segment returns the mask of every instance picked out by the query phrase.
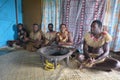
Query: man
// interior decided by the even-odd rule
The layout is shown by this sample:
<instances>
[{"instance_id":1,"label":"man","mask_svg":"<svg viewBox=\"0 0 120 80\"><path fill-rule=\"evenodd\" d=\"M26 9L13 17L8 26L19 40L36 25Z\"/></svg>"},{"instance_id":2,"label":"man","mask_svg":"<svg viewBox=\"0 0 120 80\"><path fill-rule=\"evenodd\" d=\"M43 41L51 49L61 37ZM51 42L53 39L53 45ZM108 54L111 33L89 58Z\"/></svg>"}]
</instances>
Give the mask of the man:
<instances>
[{"instance_id":1,"label":"man","mask_svg":"<svg viewBox=\"0 0 120 80\"><path fill-rule=\"evenodd\" d=\"M84 41L83 50L84 54L83 55L79 55L79 59L82 63L80 67L80 68L85 67L90 68L103 70L107 71L111 71L111 69L119 69L120 67L120 62L118 60L111 58L107 57L109 56L109 44L112 39L112 37L105 31L103 31L103 29L101 21L97 20L96 20L92 22L91 27L91 32L86 33L84 37Z\"/></svg>"},{"instance_id":2,"label":"man","mask_svg":"<svg viewBox=\"0 0 120 80\"><path fill-rule=\"evenodd\" d=\"M70 32L68 31L66 25L65 24L61 24L60 27L60 32L57 33L56 42L57 40L58 45L66 47L69 47L73 45L73 39Z\"/></svg>"},{"instance_id":3,"label":"man","mask_svg":"<svg viewBox=\"0 0 120 80\"><path fill-rule=\"evenodd\" d=\"M17 26L17 40L9 41L8 42L8 46L12 47L16 45L21 47L25 47L25 46L29 39L28 37L29 37L28 33L24 27L23 24L19 23Z\"/></svg>"},{"instance_id":4,"label":"man","mask_svg":"<svg viewBox=\"0 0 120 80\"><path fill-rule=\"evenodd\" d=\"M53 24L51 23L48 24L48 29L49 31L48 32L44 34L44 40L45 38L44 46L46 46L50 45L55 41L56 37L56 31L53 30Z\"/></svg>"},{"instance_id":5,"label":"man","mask_svg":"<svg viewBox=\"0 0 120 80\"><path fill-rule=\"evenodd\" d=\"M30 34L30 39L28 44L26 48L27 50L35 52L33 51L36 51L39 47L40 49L41 43L41 37L42 35L39 29L39 25L37 24L33 24L33 30Z\"/></svg>"},{"instance_id":6,"label":"man","mask_svg":"<svg viewBox=\"0 0 120 80\"><path fill-rule=\"evenodd\" d=\"M28 42L29 38L27 37L29 37L28 33L24 27L23 28L23 24L18 24L18 39L21 45L21 43L23 43Z\"/></svg>"}]
</instances>

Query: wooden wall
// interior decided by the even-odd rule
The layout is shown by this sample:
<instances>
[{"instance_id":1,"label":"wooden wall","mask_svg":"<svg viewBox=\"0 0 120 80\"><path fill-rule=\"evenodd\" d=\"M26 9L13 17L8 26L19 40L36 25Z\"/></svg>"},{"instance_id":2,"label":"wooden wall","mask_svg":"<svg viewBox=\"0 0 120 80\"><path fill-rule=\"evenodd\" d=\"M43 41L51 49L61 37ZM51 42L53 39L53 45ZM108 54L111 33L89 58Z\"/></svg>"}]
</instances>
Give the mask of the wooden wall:
<instances>
[{"instance_id":1,"label":"wooden wall","mask_svg":"<svg viewBox=\"0 0 120 80\"><path fill-rule=\"evenodd\" d=\"M22 0L22 4L23 14L23 22L27 27L27 28L30 32L32 28L32 24L37 23L37 24L41 24L42 16L42 0Z\"/></svg>"}]
</instances>

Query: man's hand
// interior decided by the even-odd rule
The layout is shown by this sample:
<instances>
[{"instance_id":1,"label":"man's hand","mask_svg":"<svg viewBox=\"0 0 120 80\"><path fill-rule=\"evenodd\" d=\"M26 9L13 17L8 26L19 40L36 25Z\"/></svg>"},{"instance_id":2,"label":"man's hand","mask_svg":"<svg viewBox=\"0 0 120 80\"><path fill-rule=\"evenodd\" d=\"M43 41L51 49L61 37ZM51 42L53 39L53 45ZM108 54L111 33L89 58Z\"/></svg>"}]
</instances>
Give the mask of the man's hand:
<instances>
[{"instance_id":1,"label":"man's hand","mask_svg":"<svg viewBox=\"0 0 120 80\"><path fill-rule=\"evenodd\" d=\"M24 38L23 42L24 41L25 42L29 41L29 38Z\"/></svg>"},{"instance_id":2,"label":"man's hand","mask_svg":"<svg viewBox=\"0 0 120 80\"><path fill-rule=\"evenodd\" d=\"M94 58L90 58L89 57L88 62L92 64L93 63L96 61Z\"/></svg>"}]
</instances>

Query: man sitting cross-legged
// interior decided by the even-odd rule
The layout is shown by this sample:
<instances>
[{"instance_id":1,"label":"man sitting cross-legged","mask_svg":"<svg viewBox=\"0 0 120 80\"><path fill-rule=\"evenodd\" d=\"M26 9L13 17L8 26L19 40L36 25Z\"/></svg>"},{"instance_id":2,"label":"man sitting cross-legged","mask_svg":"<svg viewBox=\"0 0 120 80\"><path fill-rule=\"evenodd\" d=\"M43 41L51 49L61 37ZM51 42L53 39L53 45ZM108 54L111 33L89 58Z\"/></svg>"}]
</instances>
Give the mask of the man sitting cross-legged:
<instances>
[{"instance_id":1,"label":"man sitting cross-legged","mask_svg":"<svg viewBox=\"0 0 120 80\"><path fill-rule=\"evenodd\" d=\"M105 31L103 31L103 29L101 21L97 20L96 20L92 22L91 27L91 31L85 34L84 38L83 53L84 51L83 55L79 55L78 58L80 62L81 60L82 64L81 63L80 68L84 67L96 69L108 71L111 71L111 69L120 69L120 62L117 60L113 58L110 58L109 55L109 44L112 39L112 37Z\"/></svg>"}]
</instances>

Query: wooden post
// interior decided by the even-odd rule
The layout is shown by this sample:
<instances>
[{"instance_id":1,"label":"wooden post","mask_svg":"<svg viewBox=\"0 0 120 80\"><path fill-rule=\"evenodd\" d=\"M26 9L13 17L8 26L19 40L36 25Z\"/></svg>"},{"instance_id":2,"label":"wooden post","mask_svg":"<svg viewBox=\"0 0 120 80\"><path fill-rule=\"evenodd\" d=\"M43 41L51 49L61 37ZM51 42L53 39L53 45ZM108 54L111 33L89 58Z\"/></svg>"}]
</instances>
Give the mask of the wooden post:
<instances>
[{"instance_id":1,"label":"wooden post","mask_svg":"<svg viewBox=\"0 0 120 80\"><path fill-rule=\"evenodd\" d=\"M16 18L16 26L18 23L18 5L17 0L15 0L15 6Z\"/></svg>"}]
</instances>

